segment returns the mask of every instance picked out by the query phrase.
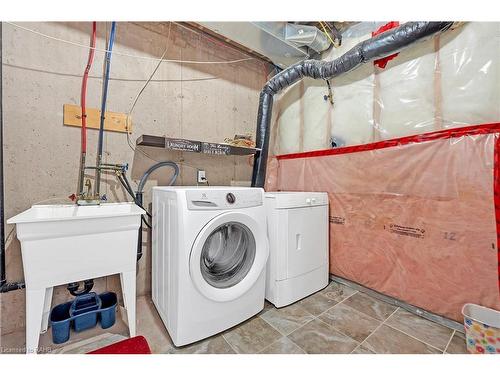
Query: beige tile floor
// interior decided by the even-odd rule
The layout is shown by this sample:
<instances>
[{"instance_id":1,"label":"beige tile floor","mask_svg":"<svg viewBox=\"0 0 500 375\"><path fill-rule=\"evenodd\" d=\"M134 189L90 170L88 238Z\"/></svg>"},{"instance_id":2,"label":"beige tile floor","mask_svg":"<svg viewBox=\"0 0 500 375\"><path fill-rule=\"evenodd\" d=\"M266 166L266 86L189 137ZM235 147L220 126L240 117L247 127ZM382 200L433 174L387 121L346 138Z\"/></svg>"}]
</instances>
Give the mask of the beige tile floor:
<instances>
[{"instance_id":1,"label":"beige tile floor","mask_svg":"<svg viewBox=\"0 0 500 375\"><path fill-rule=\"evenodd\" d=\"M224 354L239 353L285 354L342 353L364 354L385 353L466 353L464 334L430 321L332 281L327 288L292 305L279 309L266 302L264 310L256 316L220 334L196 343L180 348L174 346L149 297L139 297L137 303L137 334L145 336L154 353L220 353ZM59 353L84 353L123 339L128 333L127 326L121 319L111 329L105 330L97 328L72 335L70 341L61 346L51 344L50 330L41 336L40 345L44 352ZM24 332L15 332L1 337L0 346L3 352L21 352L24 345Z\"/></svg>"}]
</instances>

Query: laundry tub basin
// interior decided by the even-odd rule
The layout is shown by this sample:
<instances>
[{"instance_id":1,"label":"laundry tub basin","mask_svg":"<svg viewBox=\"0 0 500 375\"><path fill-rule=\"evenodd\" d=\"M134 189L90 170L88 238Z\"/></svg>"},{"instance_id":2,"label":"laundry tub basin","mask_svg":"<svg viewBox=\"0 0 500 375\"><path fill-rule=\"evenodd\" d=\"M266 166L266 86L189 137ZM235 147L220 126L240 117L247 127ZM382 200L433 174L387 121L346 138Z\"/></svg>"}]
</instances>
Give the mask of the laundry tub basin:
<instances>
[{"instance_id":1,"label":"laundry tub basin","mask_svg":"<svg viewBox=\"0 0 500 375\"><path fill-rule=\"evenodd\" d=\"M58 205L36 205L7 221L10 224L16 224L17 237L21 243L22 258L26 288L27 332L27 351L36 351L33 345L38 343L38 334L47 328L53 286L120 273L123 293L128 314L132 310L133 320L129 317L130 332L135 334L135 283L137 235L141 220L141 216L145 211L133 203L106 203L96 206ZM36 332L36 339L28 337ZM38 318L38 314L43 316L43 321Z\"/></svg>"},{"instance_id":2,"label":"laundry tub basin","mask_svg":"<svg viewBox=\"0 0 500 375\"><path fill-rule=\"evenodd\" d=\"M135 269L136 257L137 233L144 210L132 203L107 203L95 206L59 205L37 205L8 220L9 224L17 224L17 237L21 243L21 250L26 286L46 285L49 279L52 286L117 273L126 268Z\"/></svg>"}]
</instances>

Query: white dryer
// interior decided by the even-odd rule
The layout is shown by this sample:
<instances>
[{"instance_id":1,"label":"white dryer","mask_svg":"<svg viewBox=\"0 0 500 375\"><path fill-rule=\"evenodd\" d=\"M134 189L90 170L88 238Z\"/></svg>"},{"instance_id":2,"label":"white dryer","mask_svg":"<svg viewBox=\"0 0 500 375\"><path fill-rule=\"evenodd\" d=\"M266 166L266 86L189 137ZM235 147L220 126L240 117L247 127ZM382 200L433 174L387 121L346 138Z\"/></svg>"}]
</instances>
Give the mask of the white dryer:
<instances>
[{"instance_id":1,"label":"white dryer","mask_svg":"<svg viewBox=\"0 0 500 375\"><path fill-rule=\"evenodd\" d=\"M270 192L265 194L265 202L267 213L269 243L270 241L270 256L267 265L266 298L277 307L283 307L322 289L327 286L329 281L328 218L328 193L316 192Z\"/></svg>"},{"instance_id":2,"label":"white dryer","mask_svg":"<svg viewBox=\"0 0 500 375\"><path fill-rule=\"evenodd\" d=\"M175 345L182 346L208 337L240 323L256 314L263 309L265 293L265 269L268 256L268 246L265 209L263 204L264 192L261 188L234 187L153 187L152 271L152 299Z\"/></svg>"}]
</instances>

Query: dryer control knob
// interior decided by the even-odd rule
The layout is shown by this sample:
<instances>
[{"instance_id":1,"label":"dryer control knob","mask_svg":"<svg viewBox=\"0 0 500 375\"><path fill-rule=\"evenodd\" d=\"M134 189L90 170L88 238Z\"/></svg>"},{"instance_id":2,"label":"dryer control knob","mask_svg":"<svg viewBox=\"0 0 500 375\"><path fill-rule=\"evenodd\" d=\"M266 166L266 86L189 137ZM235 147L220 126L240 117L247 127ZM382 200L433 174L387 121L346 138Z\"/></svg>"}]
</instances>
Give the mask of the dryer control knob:
<instances>
[{"instance_id":1,"label":"dryer control knob","mask_svg":"<svg viewBox=\"0 0 500 375\"><path fill-rule=\"evenodd\" d=\"M226 195L226 199L229 204L231 204L235 203L236 198L233 193L229 193Z\"/></svg>"}]
</instances>

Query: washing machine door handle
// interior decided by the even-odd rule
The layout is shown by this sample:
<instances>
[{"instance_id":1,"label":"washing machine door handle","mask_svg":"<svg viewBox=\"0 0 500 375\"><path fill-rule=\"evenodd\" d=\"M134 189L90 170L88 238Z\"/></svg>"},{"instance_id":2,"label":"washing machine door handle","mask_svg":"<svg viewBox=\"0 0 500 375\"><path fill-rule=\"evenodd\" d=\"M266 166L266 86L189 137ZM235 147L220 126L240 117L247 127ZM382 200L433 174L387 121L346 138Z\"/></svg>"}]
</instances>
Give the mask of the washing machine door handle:
<instances>
[{"instance_id":1,"label":"washing machine door handle","mask_svg":"<svg viewBox=\"0 0 500 375\"><path fill-rule=\"evenodd\" d=\"M264 271L269 253L265 222L258 222L249 215L239 212L225 212L209 221L200 231L193 243L189 258L190 277L197 290L207 298L220 302L231 301L240 297L251 289Z\"/></svg>"}]
</instances>

